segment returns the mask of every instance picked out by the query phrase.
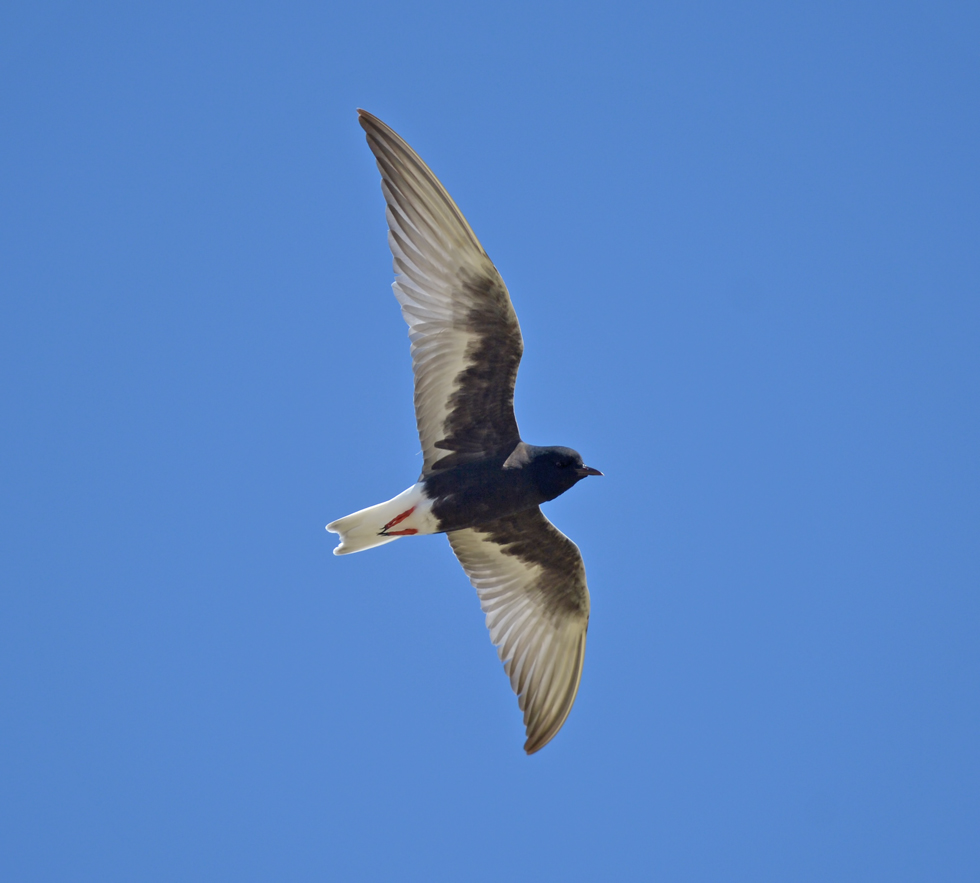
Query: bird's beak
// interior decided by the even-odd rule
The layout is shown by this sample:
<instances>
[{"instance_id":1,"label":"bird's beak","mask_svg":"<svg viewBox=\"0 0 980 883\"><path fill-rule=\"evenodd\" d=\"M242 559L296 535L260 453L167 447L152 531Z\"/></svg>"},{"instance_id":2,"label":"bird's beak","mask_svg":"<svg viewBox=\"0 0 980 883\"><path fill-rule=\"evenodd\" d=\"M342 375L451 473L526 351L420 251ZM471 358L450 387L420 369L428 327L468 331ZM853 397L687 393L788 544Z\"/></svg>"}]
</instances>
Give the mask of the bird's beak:
<instances>
[{"instance_id":1,"label":"bird's beak","mask_svg":"<svg viewBox=\"0 0 980 883\"><path fill-rule=\"evenodd\" d=\"M576 473L579 477L583 478L590 475L595 476L601 476L604 474L595 468L585 466L575 468Z\"/></svg>"}]
</instances>

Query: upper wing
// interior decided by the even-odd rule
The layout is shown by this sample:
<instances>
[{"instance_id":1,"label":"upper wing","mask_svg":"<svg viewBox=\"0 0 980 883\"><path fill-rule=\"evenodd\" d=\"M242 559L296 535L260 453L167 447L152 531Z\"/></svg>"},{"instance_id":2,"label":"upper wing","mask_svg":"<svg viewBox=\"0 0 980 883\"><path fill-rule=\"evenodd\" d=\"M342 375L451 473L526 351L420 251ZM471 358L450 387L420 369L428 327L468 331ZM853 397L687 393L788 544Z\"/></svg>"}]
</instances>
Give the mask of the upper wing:
<instances>
[{"instance_id":1,"label":"upper wing","mask_svg":"<svg viewBox=\"0 0 980 883\"><path fill-rule=\"evenodd\" d=\"M380 168L396 281L392 284L409 329L415 381L415 409L424 458L423 475L471 460L509 451L520 440L513 408L513 391L523 346L519 325L504 282L451 197L417 154L396 133L375 117L360 109L359 120Z\"/></svg>"},{"instance_id":2,"label":"upper wing","mask_svg":"<svg viewBox=\"0 0 980 883\"><path fill-rule=\"evenodd\" d=\"M546 745L561 728L573 705L581 677L589 615L589 597L582 558L576 545L549 522L538 507L471 528L447 533L452 548L477 591L490 633L523 711L527 737L524 748L529 755Z\"/></svg>"}]
</instances>

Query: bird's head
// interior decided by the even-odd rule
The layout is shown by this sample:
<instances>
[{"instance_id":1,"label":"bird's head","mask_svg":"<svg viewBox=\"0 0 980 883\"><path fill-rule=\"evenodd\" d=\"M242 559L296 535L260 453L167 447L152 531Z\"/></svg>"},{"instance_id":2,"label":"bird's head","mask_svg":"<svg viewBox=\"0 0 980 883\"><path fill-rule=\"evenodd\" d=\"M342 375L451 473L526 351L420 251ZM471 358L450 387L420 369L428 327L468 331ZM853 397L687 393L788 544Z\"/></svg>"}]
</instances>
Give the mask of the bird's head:
<instances>
[{"instance_id":1,"label":"bird's head","mask_svg":"<svg viewBox=\"0 0 980 883\"><path fill-rule=\"evenodd\" d=\"M534 477L535 481L545 500L551 500L565 492L580 480L590 475L603 475L599 470L584 465L581 455L574 450L566 447L548 447L534 448L528 465Z\"/></svg>"}]
</instances>

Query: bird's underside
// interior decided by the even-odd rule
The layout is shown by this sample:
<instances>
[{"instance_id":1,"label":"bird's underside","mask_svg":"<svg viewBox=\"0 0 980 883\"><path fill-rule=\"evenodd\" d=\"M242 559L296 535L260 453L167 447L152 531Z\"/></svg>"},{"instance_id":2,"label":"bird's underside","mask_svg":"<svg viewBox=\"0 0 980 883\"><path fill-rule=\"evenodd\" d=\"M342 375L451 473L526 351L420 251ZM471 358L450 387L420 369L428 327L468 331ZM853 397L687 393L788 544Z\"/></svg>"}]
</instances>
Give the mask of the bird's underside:
<instances>
[{"instance_id":1,"label":"bird's underside","mask_svg":"<svg viewBox=\"0 0 980 883\"><path fill-rule=\"evenodd\" d=\"M589 597L581 555L576 545L549 522L536 503L552 496L531 493L501 508L507 480L533 484L530 472L522 478L500 466L522 445L513 408L514 385L524 346L519 325L505 284L453 200L417 154L390 128L366 111L358 114L381 174L396 282L392 286L409 328L415 384L415 408L424 461L420 481L394 499L330 523L327 528L342 535L335 554L358 551L406 536L446 531L453 550L478 593L490 633L524 713L527 753L538 751L559 731L573 705L581 676L589 614ZM476 495L471 504L482 514L452 523L449 514L457 475L472 474L488 462L500 471L486 481L488 499ZM596 475L578 459L577 470Z\"/></svg>"}]
</instances>

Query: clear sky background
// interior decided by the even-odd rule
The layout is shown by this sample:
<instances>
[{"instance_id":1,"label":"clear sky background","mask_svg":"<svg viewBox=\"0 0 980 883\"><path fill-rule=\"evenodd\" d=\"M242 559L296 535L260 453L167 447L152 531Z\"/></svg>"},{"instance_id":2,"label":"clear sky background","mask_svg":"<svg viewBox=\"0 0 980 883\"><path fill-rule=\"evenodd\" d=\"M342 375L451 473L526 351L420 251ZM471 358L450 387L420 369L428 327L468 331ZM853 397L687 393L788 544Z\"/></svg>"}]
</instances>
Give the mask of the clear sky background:
<instances>
[{"instance_id":1,"label":"clear sky background","mask_svg":"<svg viewBox=\"0 0 980 883\"><path fill-rule=\"evenodd\" d=\"M5 3L0 11L0 403L0 878L11 881L342 880L975 881L980 873L980 13L975 3L845 3ZM515 404L528 442L572 445L603 472L545 508L550 518L582 547L593 597L582 691L564 730L536 757L522 754L522 721L470 586L441 536L335 559L326 522L401 492L419 473L407 335L394 299L379 177L354 115L359 105L382 117L413 145L449 188L509 285L527 343Z\"/></svg>"}]
</instances>

